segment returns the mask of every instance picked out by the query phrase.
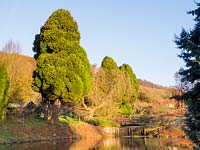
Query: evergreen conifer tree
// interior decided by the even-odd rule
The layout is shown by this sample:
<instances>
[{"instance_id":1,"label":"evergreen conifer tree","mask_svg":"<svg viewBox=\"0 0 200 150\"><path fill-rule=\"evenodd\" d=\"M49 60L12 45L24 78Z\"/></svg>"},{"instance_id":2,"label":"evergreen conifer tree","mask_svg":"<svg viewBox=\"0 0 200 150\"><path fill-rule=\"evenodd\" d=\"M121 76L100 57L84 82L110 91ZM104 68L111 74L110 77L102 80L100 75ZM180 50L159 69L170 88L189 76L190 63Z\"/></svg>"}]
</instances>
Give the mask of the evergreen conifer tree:
<instances>
[{"instance_id":1,"label":"evergreen conifer tree","mask_svg":"<svg viewBox=\"0 0 200 150\"><path fill-rule=\"evenodd\" d=\"M63 9L59 9L52 14L41 28L40 33L35 36L35 38L33 50L35 53L34 57L37 61L37 65L35 70L33 74L34 81L33 86L34 90L41 93L44 102L48 102L53 103L57 100L64 102L80 102L84 96L86 96L89 91L91 86L90 71L90 67L86 52L80 45L80 35L77 24L74 20L69 11Z\"/></svg>"},{"instance_id":2,"label":"evergreen conifer tree","mask_svg":"<svg viewBox=\"0 0 200 150\"><path fill-rule=\"evenodd\" d=\"M187 92L185 89L183 97L185 100L188 106L188 115L187 124L189 128L187 129L188 133L192 140L200 146L200 117L200 64L200 3L197 3L197 9L188 12L188 14L191 14L196 18L194 19L195 23L193 30L187 31L183 29L178 38L177 36L175 41L179 49L181 49L181 53L180 53L179 57L184 60L185 64L186 67L180 69L179 73L181 77L181 81L184 83L187 82L187 85L190 85L190 87L187 87Z\"/></svg>"}]
</instances>

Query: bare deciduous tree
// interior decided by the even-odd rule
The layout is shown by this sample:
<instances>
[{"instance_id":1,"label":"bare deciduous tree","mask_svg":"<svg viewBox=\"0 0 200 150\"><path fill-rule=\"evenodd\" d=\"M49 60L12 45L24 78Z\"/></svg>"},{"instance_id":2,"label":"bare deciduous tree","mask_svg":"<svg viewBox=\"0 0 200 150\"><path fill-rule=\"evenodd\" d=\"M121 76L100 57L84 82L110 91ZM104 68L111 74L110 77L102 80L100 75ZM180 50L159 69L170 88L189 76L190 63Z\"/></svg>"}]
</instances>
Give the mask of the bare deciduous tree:
<instances>
[{"instance_id":1,"label":"bare deciduous tree","mask_svg":"<svg viewBox=\"0 0 200 150\"><path fill-rule=\"evenodd\" d=\"M20 54L22 52L20 44L12 40L9 40L6 45L2 48L2 52L12 54Z\"/></svg>"}]
</instances>

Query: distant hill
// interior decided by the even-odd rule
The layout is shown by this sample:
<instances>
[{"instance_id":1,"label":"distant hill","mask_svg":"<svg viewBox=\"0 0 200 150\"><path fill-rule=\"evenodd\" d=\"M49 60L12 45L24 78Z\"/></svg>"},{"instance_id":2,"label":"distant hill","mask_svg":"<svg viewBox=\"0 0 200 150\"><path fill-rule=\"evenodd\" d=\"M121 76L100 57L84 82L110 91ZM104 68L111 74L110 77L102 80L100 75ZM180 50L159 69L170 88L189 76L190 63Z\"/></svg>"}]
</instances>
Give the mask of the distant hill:
<instances>
[{"instance_id":1,"label":"distant hill","mask_svg":"<svg viewBox=\"0 0 200 150\"><path fill-rule=\"evenodd\" d=\"M159 89L168 89L169 87L164 86L153 83L150 81L148 81L144 79L145 80L141 79L137 79L139 80L139 84L145 87L147 87Z\"/></svg>"},{"instance_id":2,"label":"distant hill","mask_svg":"<svg viewBox=\"0 0 200 150\"><path fill-rule=\"evenodd\" d=\"M29 56L24 55L20 55L23 59L31 64L32 64L33 68L34 67L36 66L36 62L34 58Z\"/></svg>"},{"instance_id":3,"label":"distant hill","mask_svg":"<svg viewBox=\"0 0 200 150\"><path fill-rule=\"evenodd\" d=\"M35 68L36 64L36 62L34 59L34 58L16 53L8 53L0 52L0 61L6 64L7 69L10 79L10 95L9 102L19 102L24 101L22 102L33 101L37 102L36 101L38 100L38 96L39 94L33 91L32 86L32 73Z\"/></svg>"}]
</instances>

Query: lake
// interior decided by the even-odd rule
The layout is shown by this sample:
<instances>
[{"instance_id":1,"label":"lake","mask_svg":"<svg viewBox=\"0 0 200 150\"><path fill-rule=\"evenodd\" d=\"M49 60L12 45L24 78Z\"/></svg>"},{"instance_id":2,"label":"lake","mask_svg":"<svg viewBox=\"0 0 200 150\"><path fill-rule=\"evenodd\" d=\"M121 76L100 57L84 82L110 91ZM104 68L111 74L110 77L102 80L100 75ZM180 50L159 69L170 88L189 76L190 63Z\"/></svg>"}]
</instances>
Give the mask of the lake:
<instances>
[{"instance_id":1,"label":"lake","mask_svg":"<svg viewBox=\"0 0 200 150\"><path fill-rule=\"evenodd\" d=\"M0 146L0 150L189 150L193 148L180 147L174 146L174 142L175 143L181 140L180 139L176 139L146 138L129 138L123 137L125 138L114 138L94 139L96 138L77 140L67 140L63 141L45 142L38 142L21 144L1 145Z\"/></svg>"}]
</instances>

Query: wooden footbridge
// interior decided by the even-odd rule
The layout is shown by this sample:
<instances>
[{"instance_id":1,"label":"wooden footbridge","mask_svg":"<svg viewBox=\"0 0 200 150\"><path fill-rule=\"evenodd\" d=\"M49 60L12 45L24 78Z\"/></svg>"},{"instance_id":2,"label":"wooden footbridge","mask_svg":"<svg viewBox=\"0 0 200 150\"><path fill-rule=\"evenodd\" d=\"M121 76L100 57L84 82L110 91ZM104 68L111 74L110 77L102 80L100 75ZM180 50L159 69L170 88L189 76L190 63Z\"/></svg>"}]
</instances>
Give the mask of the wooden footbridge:
<instances>
[{"instance_id":1,"label":"wooden footbridge","mask_svg":"<svg viewBox=\"0 0 200 150\"><path fill-rule=\"evenodd\" d=\"M156 121L152 118L137 118L133 116L122 116L122 117L115 120L117 122L121 125L120 133L122 136L126 135L131 136L135 135L146 136L150 136L150 135L154 136L158 136L160 131L164 128L160 126L159 127L157 121Z\"/></svg>"}]
</instances>

